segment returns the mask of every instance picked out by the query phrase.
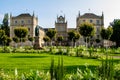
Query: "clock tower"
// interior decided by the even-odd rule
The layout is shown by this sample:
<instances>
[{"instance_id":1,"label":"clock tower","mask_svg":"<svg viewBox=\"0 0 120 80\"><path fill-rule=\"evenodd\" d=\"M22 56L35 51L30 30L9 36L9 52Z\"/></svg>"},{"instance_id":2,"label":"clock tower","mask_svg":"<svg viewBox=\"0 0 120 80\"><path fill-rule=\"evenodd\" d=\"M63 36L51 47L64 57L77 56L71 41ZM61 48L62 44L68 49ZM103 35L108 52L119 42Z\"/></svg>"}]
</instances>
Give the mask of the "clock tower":
<instances>
[{"instance_id":1,"label":"clock tower","mask_svg":"<svg viewBox=\"0 0 120 80\"><path fill-rule=\"evenodd\" d=\"M56 38L59 36L63 36L63 40L64 42L67 41L67 21L65 20L65 16L60 15L59 18L57 15L57 21L55 21L55 28L57 32Z\"/></svg>"}]
</instances>

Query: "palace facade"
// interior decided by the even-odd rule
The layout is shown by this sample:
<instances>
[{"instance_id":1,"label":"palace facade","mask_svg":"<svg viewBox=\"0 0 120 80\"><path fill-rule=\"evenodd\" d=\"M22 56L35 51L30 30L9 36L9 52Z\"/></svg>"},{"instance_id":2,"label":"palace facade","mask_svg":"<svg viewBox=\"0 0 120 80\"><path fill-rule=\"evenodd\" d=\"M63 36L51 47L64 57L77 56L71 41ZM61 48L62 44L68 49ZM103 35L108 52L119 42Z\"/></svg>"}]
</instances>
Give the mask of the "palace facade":
<instances>
[{"instance_id":1,"label":"palace facade","mask_svg":"<svg viewBox=\"0 0 120 80\"><path fill-rule=\"evenodd\" d=\"M29 37L34 37L32 38L36 37L35 32L36 34L36 30L39 35L37 35L39 38L39 42L40 46L44 44L43 38L45 34L44 29L43 31L42 27L38 26L38 19L34 14L33 12L33 15L31 15L28 13L24 13L22 14L21 14L17 16L12 16L12 13L10 16L10 38L11 38L15 37L14 30L16 27L27 27L28 29L28 33L27 38L26 36L27 41L26 42L22 42L23 47L24 46L33 46L34 45L34 41L32 42L28 41L28 39L27 39L29 35ZM17 45L16 44L13 40L10 45L13 46ZM16 43L20 46L21 44L22 43ZM36 29L37 27L37 31Z\"/></svg>"},{"instance_id":2,"label":"palace facade","mask_svg":"<svg viewBox=\"0 0 120 80\"><path fill-rule=\"evenodd\" d=\"M101 28L104 27L104 16L103 11L101 15L97 15L93 13L84 13L82 16L79 11L77 18L76 19L76 29L78 30L80 25L85 22L92 23L94 26L96 30L96 32L94 36L89 38L90 40L90 41L89 45L93 45L100 46L102 45L102 42L96 43L96 39L99 39L101 42L102 40L100 33ZM80 44L85 44L84 38L82 37L80 41L81 41Z\"/></svg>"},{"instance_id":3,"label":"palace facade","mask_svg":"<svg viewBox=\"0 0 120 80\"><path fill-rule=\"evenodd\" d=\"M103 26L104 28L104 14L102 13L101 15L97 15L93 13L85 13L81 15L79 11L77 18L76 19L76 28L68 28L67 23L68 25L66 18L65 20L65 15L63 16L64 15L57 16L57 18L55 22L55 27L50 29L55 29L57 32L56 36L53 42L54 45L58 45L56 43L58 35L59 36L63 36L64 40L63 39L62 44L63 46L70 45L71 45L70 40L68 40L68 32L74 30L74 31L78 31L79 27L82 23L87 22L92 23L95 27L96 31L95 36L91 37L90 40L91 40L89 44L90 45L102 45L102 42L98 43L95 42L95 39L103 40L102 39L100 35L100 31ZM33 44L40 44L36 46L43 46L44 44L43 38L45 35L45 33L51 28L43 28L39 26L38 25L38 19L34 14L34 12L31 16L29 13L24 13L17 16L14 16L10 15L10 36L11 38L15 37L14 30L15 27L21 27L19 26L26 27L27 27L29 32L27 36L33 37L37 40L34 40ZM81 37L80 40L77 41L77 45L85 45L85 42L83 37ZM31 44L31 42L27 40L27 41L23 43L23 45L28 46L32 45ZM16 43L13 40L11 43L11 46L15 46ZM21 44L19 43L18 43L19 45Z\"/></svg>"}]
</instances>

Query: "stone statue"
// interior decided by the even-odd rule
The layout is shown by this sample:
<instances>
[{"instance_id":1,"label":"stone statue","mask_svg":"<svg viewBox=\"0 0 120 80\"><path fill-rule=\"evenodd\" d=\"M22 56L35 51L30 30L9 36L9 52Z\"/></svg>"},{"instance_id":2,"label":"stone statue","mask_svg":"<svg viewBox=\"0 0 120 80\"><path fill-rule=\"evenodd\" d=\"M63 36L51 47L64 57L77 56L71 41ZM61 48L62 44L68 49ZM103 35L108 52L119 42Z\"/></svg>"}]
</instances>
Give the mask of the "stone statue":
<instances>
[{"instance_id":1,"label":"stone statue","mask_svg":"<svg viewBox=\"0 0 120 80\"><path fill-rule=\"evenodd\" d=\"M36 26L35 31L35 36L39 36L39 26Z\"/></svg>"}]
</instances>

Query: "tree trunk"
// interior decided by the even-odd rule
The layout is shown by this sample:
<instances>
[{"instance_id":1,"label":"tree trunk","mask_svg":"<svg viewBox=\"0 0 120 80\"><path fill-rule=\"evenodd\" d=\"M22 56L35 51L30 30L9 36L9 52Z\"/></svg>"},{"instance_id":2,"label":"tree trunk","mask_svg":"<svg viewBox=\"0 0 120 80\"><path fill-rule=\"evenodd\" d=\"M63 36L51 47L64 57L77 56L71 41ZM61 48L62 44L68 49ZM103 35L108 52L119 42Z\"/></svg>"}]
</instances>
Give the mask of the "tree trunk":
<instances>
[{"instance_id":1,"label":"tree trunk","mask_svg":"<svg viewBox=\"0 0 120 80\"><path fill-rule=\"evenodd\" d=\"M87 37L85 37L86 41L85 40L86 44L86 48L87 46Z\"/></svg>"},{"instance_id":2,"label":"tree trunk","mask_svg":"<svg viewBox=\"0 0 120 80\"><path fill-rule=\"evenodd\" d=\"M76 46L76 40L75 42L75 48Z\"/></svg>"}]
</instances>

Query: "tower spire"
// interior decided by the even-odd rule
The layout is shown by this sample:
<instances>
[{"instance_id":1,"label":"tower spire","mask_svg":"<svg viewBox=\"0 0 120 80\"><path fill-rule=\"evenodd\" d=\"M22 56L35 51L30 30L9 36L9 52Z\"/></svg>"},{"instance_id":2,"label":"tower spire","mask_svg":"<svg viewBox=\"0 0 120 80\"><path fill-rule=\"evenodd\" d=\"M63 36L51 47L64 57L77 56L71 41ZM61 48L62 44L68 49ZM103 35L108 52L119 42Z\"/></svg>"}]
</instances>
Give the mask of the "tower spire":
<instances>
[{"instance_id":1,"label":"tower spire","mask_svg":"<svg viewBox=\"0 0 120 80\"><path fill-rule=\"evenodd\" d=\"M33 12L33 16L35 16L34 11Z\"/></svg>"},{"instance_id":2,"label":"tower spire","mask_svg":"<svg viewBox=\"0 0 120 80\"><path fill-rule=\"evenodd\" d=\"M12 17L12 13L10 13L10 19Z\"/></svg>"},{"instance_id":3,"label":"tower spire","mask_svg":"<svg viewBox=\"0 0 120 80\"><path fill-rule=\"evenodd\" d=\"M102 10L102 26L104 26L104 14Z\"/></svg>"},{"instance_id":4,"label":"tower spire","mask_svg":"<svg viewBox=\"0 0 120 80\"><path fill-rule=\"evenodd\" d=\"M79 10L78 17L80 17L80 12Z\"/></svg>"}]
</instances>

